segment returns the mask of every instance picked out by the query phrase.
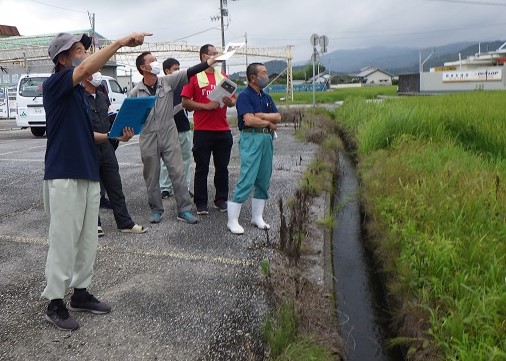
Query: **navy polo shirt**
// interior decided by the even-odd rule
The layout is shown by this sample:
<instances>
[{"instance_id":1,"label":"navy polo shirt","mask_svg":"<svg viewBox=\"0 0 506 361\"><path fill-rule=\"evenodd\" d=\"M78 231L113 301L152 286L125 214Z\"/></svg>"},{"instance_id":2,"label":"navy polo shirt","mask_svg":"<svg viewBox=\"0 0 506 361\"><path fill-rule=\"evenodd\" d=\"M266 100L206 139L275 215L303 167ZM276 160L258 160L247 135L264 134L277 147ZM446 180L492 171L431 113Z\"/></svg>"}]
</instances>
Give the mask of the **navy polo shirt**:
<instances>
[{"instance_id":1,"label":"navy polo shirt","mask_svg":"<svg viewBox=\"0 0 506 361\"><path fill-rule=\"evenodd\" d=\"M81 85L73 86L72 79L74 68L70 68L54 74L43 83L43 103L46 115L46 124L47 144L45 158L45 169L44 180L59 179L85 179L99 182L98 160L96 156L93 132L93 125L84 89Z\"/></svg>"},{"instance_id":2,"label":"navy polo shirt","mask_svg":"<svg viewBox=\"0 0 506 361\"><path fill-rule=\"evenodd\" d=\"M174 118L176 125L178 133L185 132L191 130L191 129L186 109L183 109L174 114ZM182 89L182 86L178 86L174 92L173 99L173 105L175 106L181 103L182 101L181 93Z\"/></svg>"},{"instance_id":3,"label":"navy polo shirt","mask_svg":"<svg viewBox=\"0 0 506 361\"><path fill-rule=\"evenodd\" d=\"M249 127L244 124L244 115L248 113L278 113L278 110L271 97L266 93L261 90L258 94L249 84L248 87L240 93L237 99L236 103L236 107L238 115L238 126L240 131Z\"/></svg>"}]
</instances>

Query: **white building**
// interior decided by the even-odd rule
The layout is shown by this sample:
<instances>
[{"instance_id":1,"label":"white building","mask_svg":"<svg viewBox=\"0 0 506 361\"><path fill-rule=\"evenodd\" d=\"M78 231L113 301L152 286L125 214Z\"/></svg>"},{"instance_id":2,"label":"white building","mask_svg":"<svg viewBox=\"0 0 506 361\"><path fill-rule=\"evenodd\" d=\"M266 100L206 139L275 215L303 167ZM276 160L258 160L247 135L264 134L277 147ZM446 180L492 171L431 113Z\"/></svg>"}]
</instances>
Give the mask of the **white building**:
<instances>
[{"instance_id":1,"label":"white building","mask_svg":"<svg viewBox=\"0 0 506 361\"><path fill-rule=\"evenodd\" d=\"M442 66L431 68L429 72L424 72L420 73L419 86L419 93L450 92L484 90L506 90L506 78L504 70L504 65L506 62L506 42L499 49L485 53L480 52L465 59L460 59L459 53L459 61L447 62Z\"/></svg>"},{"instance_id":2,"label":"white building","mask_svg":"<svg viewBox=\"0 0 506 361\"><path fill-rule=\"evenodd\" d=\"M356 75L360 82L367 85L392 85L392 79L393 75L385 71L375 67L371 66L361 69L360 73Z\"/></svg>"}]
</instances>

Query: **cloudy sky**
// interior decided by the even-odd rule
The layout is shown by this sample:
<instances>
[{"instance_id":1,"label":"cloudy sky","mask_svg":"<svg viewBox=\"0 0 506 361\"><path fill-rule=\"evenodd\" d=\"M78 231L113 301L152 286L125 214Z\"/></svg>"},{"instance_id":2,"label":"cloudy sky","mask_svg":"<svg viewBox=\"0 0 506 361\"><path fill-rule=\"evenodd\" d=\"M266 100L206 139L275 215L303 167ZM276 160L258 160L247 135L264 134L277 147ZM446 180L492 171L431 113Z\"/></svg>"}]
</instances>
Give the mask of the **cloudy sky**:
<instances>
[{"instance_id":1,"label":"cloudy sky","mask_svg":"<svg viewBox=\"0 0 506 361\"><path fill-rule=\"evenodd\" d=\"M226 42L243 42L247 33L248 47L261 47L294 45L293 52L295 63L309 60L311 53L310 36L315 33L329 37L328 51L361 48L372 46L410 46L416 48L432 47L459 41L506 40L506 0L308 0L228 0L228 26L225 32ZM91 28L87 12L96 14L96 31L107 38L114 39L135 31L148 31L154 34L148 42L184 41L192 45L202 45L206 42L221 46L220 21L212 21L211 17L219 14L220 0L153 0L147 1L119 0L0 0L0 24L16 26L23 36Z\"/></svg>"}]
</instances>

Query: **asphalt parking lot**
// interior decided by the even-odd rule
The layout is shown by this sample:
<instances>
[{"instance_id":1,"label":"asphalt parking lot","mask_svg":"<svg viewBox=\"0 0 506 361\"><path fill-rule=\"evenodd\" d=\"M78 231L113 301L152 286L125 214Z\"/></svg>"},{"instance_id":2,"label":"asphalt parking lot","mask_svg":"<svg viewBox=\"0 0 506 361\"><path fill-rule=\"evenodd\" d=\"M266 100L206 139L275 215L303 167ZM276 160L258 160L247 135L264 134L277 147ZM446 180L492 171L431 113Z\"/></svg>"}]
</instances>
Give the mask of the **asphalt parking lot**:
<instances>
[{"instance_id":1,"label":"asphalt parking lot","mask_svg":"<svg viewBox=\"0 0 506 361\"><path fill-rule=\"evenodd\" d=\"M81 328L73 332L60 331L43 319L47 301L39 299L45 284L44 269L47 251L48 222L42 207L42 185L44 157L46 138L34 138L29 130L9 130L13 121L0 120L0 291L0 360L250 360L254 353L259 360L264 348L260 336L260 326L268 308L258 264L268 251L264 248L265 233L249 225L250 201L245 202L240 220L246 231L242 236L232 235L226 228L227 215L210 208L209 216L199 216L200 224L190 225L177 221L174 198L164 200L165 211L160 224L148 224L149 213L137 137L119 147L117 153L128 207L134 221L149 228L147 233L140 235L123 234L117 231L111 210L100 210L105 236L100 238L93 283L89 290L112 305L113 311L107 315L75 314ZM288 199L294 194L302 174L314 154L315 146L294 141L292 127L288 125L278 130L269 202L264 215L271 225L270 238L276 240L279 235L279 213L277 203L278 198ZM234 129L234 145L229 169L231 192L237 179L239 168L237 142L239 133ZM211 169L209 180L210 205L214 194Z\"/></svg>"}]
</instances>

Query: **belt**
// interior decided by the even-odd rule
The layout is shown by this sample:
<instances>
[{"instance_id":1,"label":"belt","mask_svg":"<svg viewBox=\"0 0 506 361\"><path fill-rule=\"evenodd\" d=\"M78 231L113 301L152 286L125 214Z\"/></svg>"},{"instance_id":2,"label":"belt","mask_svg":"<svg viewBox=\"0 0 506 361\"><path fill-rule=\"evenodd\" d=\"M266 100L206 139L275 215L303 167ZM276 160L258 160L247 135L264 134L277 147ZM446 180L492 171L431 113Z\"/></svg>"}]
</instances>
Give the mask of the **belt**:
<instances>
[{"instance_id":1,"label":"belt","mask_svg":"<svg viewBox=\"0 0 506 361\"><path fill-rule=\"evenodd\" d=\"M251 133L258 133L267 134L271 134L271 129L267 127L263 127L265 128L246 128L242 130L242 132Z\"/></svg>"}]
</instances>

